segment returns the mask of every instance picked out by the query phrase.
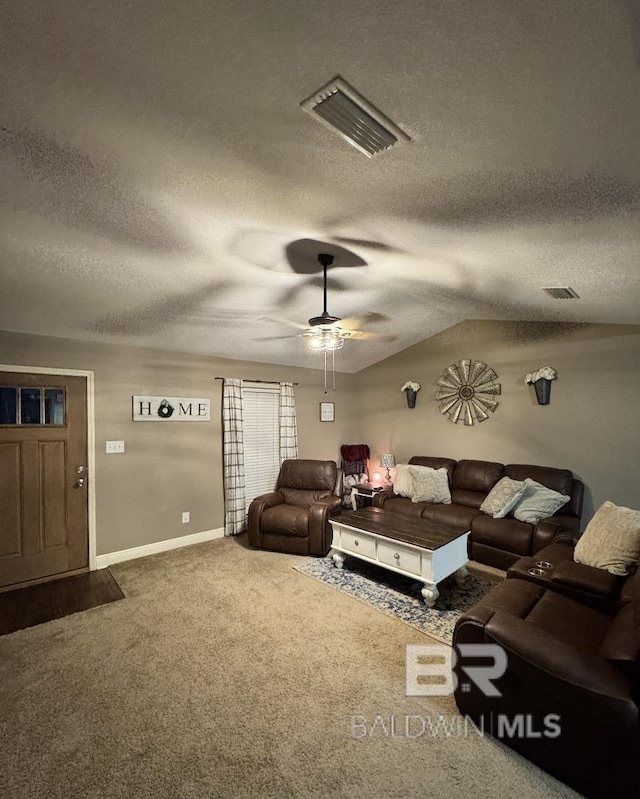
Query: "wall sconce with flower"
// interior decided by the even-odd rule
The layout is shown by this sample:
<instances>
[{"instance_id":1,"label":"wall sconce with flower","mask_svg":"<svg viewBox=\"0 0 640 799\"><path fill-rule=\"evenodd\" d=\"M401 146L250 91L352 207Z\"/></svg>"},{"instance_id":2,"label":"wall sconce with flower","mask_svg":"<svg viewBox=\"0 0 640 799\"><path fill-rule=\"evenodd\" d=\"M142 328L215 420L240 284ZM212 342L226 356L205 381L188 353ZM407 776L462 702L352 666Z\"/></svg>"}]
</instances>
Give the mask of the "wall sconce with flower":
<instances>
[{"instance_id":1,"label":"wall sconce with flower","mask_svg":"<svg viewBox=\"0 0 640 799\"><path fill-rule=\"evenodd\" d=\"M533 385L536 393L537 401L539 405L549 405L550 399L551 381L557 378L557 371L549 366L545 366L532 373L526 374L525 383L528 385Z\"/></svg>"},{"instance_id":2,"label":"wall sconce with flower","mask_svg":"<svg viewBox=\"0 0 640 799\"><path fill-rule=\"evenodd\" d=\"M421 386L418 382L414 381L408 381L401 387L401 392L406 392L407 405L409 409L415 408L417 393L420 390Z\"/></svg>"}]
</instances>

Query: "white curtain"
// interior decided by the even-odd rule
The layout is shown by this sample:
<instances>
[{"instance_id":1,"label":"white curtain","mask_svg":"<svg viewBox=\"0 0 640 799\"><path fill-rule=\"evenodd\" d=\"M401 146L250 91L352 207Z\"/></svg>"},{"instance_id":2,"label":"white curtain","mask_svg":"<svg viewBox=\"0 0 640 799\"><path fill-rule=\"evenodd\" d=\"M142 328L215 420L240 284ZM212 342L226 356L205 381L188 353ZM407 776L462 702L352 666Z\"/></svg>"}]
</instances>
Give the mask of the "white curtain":
<instances>
[{"instance_id":1,"label":"white curtain","mask_svg":"<svg viewBox=\"0 0 640 799\"><path fill-rule=\"evenodd\" d=\"M293 383L280 383L279 414L279 421L280 429L279 433L280 447L280 460L282 461L298 457L298 446L297 425L295 403L293 392Z\"/></svg>"},{"instance_id":2,"label":"white curtain","mask_svg":"<svg viewBox=\"0 0 640 799\"><path fill-rule=\"evenodd\" d=\"M224 379L223 386L223 450L224 472L225 516L225 535L229 536L241 534L246 528L247 519L245 508L245 481L243 437L242 390L242 379Z\"/></svg>"}]
</instances>

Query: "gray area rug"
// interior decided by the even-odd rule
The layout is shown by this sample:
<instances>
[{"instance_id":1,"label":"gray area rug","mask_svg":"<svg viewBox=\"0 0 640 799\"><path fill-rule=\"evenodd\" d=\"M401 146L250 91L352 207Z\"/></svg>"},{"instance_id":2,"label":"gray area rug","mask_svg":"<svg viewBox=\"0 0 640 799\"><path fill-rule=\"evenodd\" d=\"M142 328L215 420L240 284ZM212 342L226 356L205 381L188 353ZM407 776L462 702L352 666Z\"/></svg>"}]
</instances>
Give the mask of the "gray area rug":
<instances>
[{"instance_id":1,"label":"gray area rug","mask_svg":"<svg viewBox=\"0 0 640 799\"><path fill-rule=\"evenodd\" d=\"M339 591L407 624L437 640L451 645L455 623L460 616L488 593L494 583L481 577L471 574L466 579L463 586L458 586L452 576L438 585L440 596L434 608L426 607L420 591L424 584L353 557L347 557L344 568L338 570L329 556L293 566L298 571L314 578Z\"/></svg>"},{"instance_id":2,"label":"gray area rug","mask_svg":"<svg viewBox=\"0 0 640 799\"><path fill-rule=\"evenodd\" d=\"M110 567L128 598L0 637L0 797L10 799L392 799L525 797L529 799L568 799L576 794L498 742L463 728L450 735L451 721L459 718L452 696L412 697L405 696L405 646L428 641L420 632L293 570L306 557L249 549L242 540L221 539ZM403 734L406 719L424 720L428 733L412 738Z\"/></svg>"}]
</instances>

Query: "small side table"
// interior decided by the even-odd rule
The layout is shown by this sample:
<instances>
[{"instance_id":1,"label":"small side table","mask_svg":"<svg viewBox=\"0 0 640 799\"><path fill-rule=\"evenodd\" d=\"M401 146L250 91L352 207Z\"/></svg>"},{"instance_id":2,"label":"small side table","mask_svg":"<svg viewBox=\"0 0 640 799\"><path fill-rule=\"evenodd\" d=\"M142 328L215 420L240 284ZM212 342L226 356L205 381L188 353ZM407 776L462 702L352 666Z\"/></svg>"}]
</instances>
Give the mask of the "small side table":
<instances>
[{"instance_id":1,"label":"small side table","mask_svg":"<svg viewBox=\"0 0 640 799\"><path fill-rule=\"evenodd\" d=\"M362 483L352 487L351 492L351 500L353 511L363 507L371 506L373 501L373 496L391 485L380 485L369 483Z\"/></svg>"}]
</instances>

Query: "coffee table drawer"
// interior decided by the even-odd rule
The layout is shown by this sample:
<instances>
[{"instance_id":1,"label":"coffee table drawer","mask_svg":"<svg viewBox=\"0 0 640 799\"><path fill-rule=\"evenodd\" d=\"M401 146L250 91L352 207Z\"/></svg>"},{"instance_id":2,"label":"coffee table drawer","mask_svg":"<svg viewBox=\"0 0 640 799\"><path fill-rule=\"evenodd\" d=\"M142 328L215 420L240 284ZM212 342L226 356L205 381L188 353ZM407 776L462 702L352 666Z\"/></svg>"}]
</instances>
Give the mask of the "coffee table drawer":
<instances>
[{"instance_id":1,"label":"coffee table drawer","mask_svg":"<svg viewBox=\"0 0 640 799\"><path fill-rule=\"evenodd\" d=\"M420 576L421 572L421 553L411 549L405 548L398 544L387 543L380 541L378 544L378 560L383 564L388 565L406 572Z\"/></svg>"},{"instance_id":2,"label":"coffee table drawer","mask_svg":"<svg viewBox=\"0 0 640 799\"><path fill-rule=\"evenodd\" d=\"M365 533L355 533L349 530L343 529L341 536L341 543L344 550L370 558L375 558L375 539Z\"/></svg>"}]
</instances>

